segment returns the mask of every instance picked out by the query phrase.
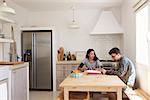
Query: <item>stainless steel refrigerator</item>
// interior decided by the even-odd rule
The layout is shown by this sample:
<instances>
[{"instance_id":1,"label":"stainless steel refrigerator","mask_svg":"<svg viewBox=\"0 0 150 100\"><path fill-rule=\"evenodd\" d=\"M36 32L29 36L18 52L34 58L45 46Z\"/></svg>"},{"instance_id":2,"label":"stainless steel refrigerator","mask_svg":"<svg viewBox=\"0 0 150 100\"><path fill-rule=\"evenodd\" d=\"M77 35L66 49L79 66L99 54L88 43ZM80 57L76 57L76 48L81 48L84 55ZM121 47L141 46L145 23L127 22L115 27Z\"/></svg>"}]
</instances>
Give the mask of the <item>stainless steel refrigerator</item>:
<instances>
[{"instance_id":1,"label":"stainless steel refrigerator","mask_svg":"<svg viewBox=\"0 0 150 100\"><path fill-rule=\"evenodd\" d=\"M49 31L22 31L21 38L22 36L22 56L24 61L29 62L29 81L30 89L47 90L52 90L52 71L52 31L48 30Z\"/></svg>"}]
</instances>

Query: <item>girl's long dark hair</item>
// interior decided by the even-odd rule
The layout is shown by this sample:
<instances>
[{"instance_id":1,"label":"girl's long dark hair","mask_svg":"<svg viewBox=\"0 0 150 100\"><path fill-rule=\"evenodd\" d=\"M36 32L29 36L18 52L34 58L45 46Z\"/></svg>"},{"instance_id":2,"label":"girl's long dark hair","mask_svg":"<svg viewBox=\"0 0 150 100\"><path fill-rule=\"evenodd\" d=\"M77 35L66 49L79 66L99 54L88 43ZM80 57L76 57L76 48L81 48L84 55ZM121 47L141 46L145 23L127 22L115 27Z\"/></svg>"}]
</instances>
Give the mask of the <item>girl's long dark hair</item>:
<instances>
[{"instance_id":1,"label":"girl's long dark hair","mask_svg":"<svg viewBox=\"0 0 150 100\"><path fill-rule=\"evenodd\" d=\"M94 51L94 54L95 56L93 60L95 61L98 60L98 59L95 53L94 49L88 49L86 54L86 58L89 59L89 55L91 51Z\"/></svg>"}]
</instances>

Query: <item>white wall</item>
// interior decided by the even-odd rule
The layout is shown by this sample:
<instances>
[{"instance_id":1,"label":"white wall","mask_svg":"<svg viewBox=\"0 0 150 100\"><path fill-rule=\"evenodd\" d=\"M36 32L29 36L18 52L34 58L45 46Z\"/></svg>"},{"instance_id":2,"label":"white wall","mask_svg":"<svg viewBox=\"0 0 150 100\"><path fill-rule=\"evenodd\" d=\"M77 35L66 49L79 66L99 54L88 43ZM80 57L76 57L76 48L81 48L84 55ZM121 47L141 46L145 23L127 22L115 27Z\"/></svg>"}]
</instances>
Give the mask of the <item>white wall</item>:
<instances>
[{"instance_id":1,"label":"white wall","mask_svg":"<svg viewBox=\"0 0 150 100\"><path fill-rule=\"evenodd\" d=\"M123 28L125 32L124 37L124 52L130 59L131 57L131 59L135 64L136 54L136 37L135 26L136 28L135 19L135 15L133 10L133 6L134 2L133 1L135 0L124 0L123 4L122 2L121 15L121 21Z\"/></svg>"},{"instance_id":2,"label":"white wall","mask_svg":"<svg viewBox=\"0 0 150 100\"><path fill-rule=\"evenodd\" d=\"M109 49L110 49L115 46L123 48L122 47L122 36L120 35L95 35L93 36L89 35L90 33L93 29L100 15L101 11L98 9L77 9L77 11L75 14L76 17L80 25L80 28L78 29L69 29L68 26L72 19L72 12L71 10L67 10L63 11L64 10L58 11L40 12L30 12L28 20L28 25L31 26L54 26L56 30L55 29L55 34L57 34L57 38L58 44L57 50L60 46L63 46L64 47L66 51L85 51L89 48L93 48L95 49L97 54L100 59L110 59L109 55L108 54ZM114 13L118 21L120 21L120 12L119 8L114 8L112 9L111 9Z\"/></svg>"}]
</instances>

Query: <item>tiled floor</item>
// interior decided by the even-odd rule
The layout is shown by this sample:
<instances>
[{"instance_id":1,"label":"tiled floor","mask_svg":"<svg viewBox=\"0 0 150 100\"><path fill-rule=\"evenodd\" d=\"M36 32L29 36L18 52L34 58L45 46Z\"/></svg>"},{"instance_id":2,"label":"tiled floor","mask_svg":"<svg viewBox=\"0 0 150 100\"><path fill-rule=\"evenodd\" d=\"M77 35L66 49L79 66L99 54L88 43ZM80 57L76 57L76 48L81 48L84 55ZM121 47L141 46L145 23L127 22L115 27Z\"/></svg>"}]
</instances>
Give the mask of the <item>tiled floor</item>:
<instances>
[{"instance_id":1,"label":"tiled floor","mask_svg":"<svg viewBox=\"0 0 150 100\"><path fill-rule=\"evenodd\" d=\"M57 92L43 91L30 91L30 100L56 100L56 98L58 94Z\"/></svg>"}]
</instances>

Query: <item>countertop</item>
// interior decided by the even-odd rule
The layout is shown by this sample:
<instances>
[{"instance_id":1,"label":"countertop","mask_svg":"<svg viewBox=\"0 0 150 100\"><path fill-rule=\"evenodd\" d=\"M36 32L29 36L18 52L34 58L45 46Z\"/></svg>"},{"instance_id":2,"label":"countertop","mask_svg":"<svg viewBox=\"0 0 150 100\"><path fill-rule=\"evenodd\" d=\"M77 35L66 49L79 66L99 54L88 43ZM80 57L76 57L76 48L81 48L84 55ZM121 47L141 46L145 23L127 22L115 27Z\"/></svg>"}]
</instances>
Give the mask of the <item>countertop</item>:
<instances>
[{"instance_id":1,"label":"countertop","mask_svg":"<svg viewBox=\"0 0 150 100\"><path fill-rule=\"evenodd\" d=\"M0 65L14 65L23 64L25 62L20 61L22 62L14 62L4 61L0 61Z\"/></svg>"},{"instance_id":2,"label":"countertop","mask_svg":"<svg viewBox=\"0 0 150 100\"><path fill-rule=\"evenodd\" d=\"M83 61L79 61L75 60L77 61L57 61L56 64L79 64ZM112 60L101 60L99 61L103 63L104 61L104 63L107 62L116 62Z\"/></svg>"},{"instance_id":3,"label":"countertop","mask_svg":"<svg viewBox=\"0 0 150 100\"><path fill-rule=\"evenodd\" d=\"M82 62L80 61L57 61L56 64L80 64Z\"/></svg>"},{"instance_id":4,"label":"countertop","mask_svg":"<svg viewBox=\"0 0 150 100\"><path fill-rule=\"evenodd\" d=\"M10 70L16 69L29 66L28 62L23 62L25 63L22 63L14 65L0 65L0 67L9 67Z\"/></svg>"}]
</instances>

